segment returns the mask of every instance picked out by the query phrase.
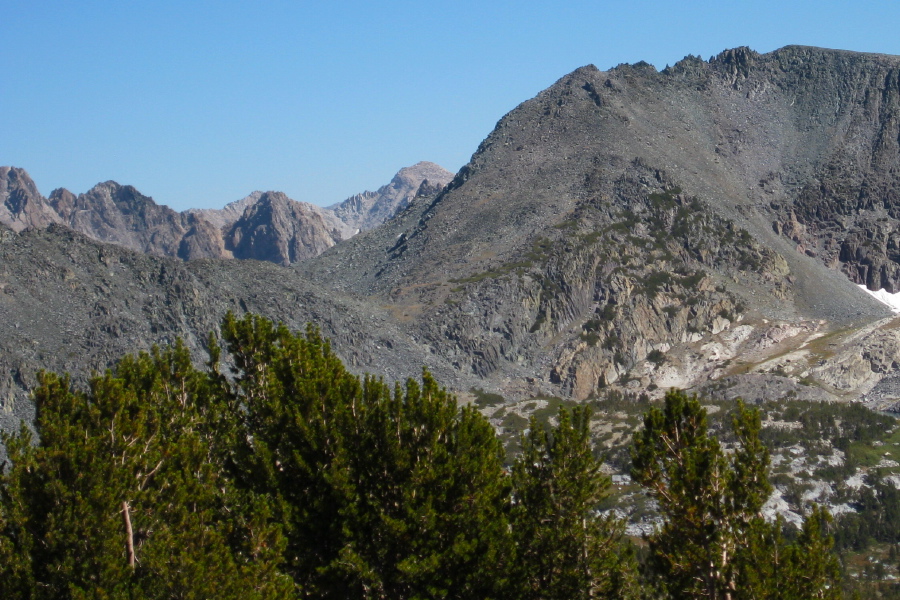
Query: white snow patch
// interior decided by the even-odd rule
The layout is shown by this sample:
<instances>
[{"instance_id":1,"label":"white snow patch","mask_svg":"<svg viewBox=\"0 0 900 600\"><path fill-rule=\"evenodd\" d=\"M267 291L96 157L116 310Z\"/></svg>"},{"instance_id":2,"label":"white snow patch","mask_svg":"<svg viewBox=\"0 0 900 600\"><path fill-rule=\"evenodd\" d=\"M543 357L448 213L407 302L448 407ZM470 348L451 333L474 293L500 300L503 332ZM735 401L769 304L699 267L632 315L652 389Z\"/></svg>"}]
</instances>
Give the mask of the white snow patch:
<instances>
[{"instance_id":1,"label":"white snow patch","mask_svg":"<svg viewBox=\"0 0 900 600\"><path fill-rule=\"evenodd\" d=\"M892 294L888 292L883 288L875 292L871 291L864 285L857 285L863 290L881 302L889 306L894 313L900 313L900 292Z\"/></svg>"}]
</instances>

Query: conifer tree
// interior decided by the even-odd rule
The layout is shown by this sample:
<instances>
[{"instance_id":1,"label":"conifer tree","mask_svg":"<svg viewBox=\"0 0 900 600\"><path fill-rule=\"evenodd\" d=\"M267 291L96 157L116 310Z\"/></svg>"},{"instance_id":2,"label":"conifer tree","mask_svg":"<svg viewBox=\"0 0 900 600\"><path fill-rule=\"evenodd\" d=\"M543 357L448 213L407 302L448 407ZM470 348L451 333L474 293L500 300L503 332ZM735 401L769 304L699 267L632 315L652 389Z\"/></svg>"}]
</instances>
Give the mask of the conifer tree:
<instances>
[{"instance_id":1,"label":"conifer tree","mask_svg":"<svg viewBox=\"0 0 900 600\"><path fill-rule=\"evenodd\" d=\"M804 522L800 532L794 542L788 543L782 533L785 524L781 519L755 527L748 539L748 544L741 552L743 560L750 563L738 573L737 589L741 592L735 598L752 598L756 600L797 600L816 599L839 600L842 596L840 582L840 567L837 556L832 550L833 540L826 530L832 519L827 511L819 507L814 507Z\"/></svg>"},{"instance_id":2,"label":"conifer tree","mask_svg":"<svg viewBox=\"0 0 900 600\"><path fill-rule=\"evenodd\" d=\"M392 388L376 377L362 380L350 374L313 327L300 337L259 317L248 316L240 320L228 315L222 333L237 370L232 381L222 380L242 422L236 436L235 471L245 487L274 500L288 539L285 567L310 597L341 598L491 598L503 581L495 575L508 539L504 509L508 496L502 474L502 448L487 420L473 409L458 410L455 399L426 372L420 385L412 380Z\"/></svg>"},{"instance_id":3,"label":"conifer tree","mask_svg":"<svg viewBox=\"0 0 900 600\"><path fill-rule=\"evenodd\" d=\"M709 435L705 411L696 397L673 390L666 394L664 409L652 408L645 416L643 429L635 437L632 453L632 475L657 501L665 520L660 530L650 538L651 564L665 593L672 598L708 598L712 600L828 598L839 598L839 583L835 557L830 552L831 542L821 527L828 520L823 512L816 512L807 520L799 540L789 546L781 535L781 523L769 524L762 518L761 509L771 491L767 478L768 452L759 439L760 421L758 411L747 409L740 401L731 426L737 442L732 452L726 455L717 439Z\"/></svg>"},{"instance_id":4,"label":"conifer tree","mask_svg":"<svg viewBox=\"0 0 900 600\"><path fill-rule=\"evenodd\" d=\"M348 477L343 517L345 536L340 560L334 566L359 585L360 598L495 598L502 588L502 565L507 553L507 524L504 509L508 495L502 472L503 449L489 423L473 408L458 409L454 398L425 371L421 385L411 380L392 391L378 379L366 378L362 402L355 408L357 426L346 436Z\"/></svg>"},{"instance_id":5,"label":"conifer tree","mask_svg":"<svg viewBox=\"0 0 900 600\"><path fill-rule=\"evenodd\" d=\"M249 314L240 319L229 313L223 322L222 333L234 369L233 378L220 377L220 384L236 419L233 438L232 469L239 486L273 500L276 518L284 527L287 543L282 567L308 595L324 594L329 590L338 596L350 594L341 578L335 579L328 566L339 560L343 534L341 519L345 498L341 491L347 476L343 461L343 436L353 424L353 411L361 392L358 378L347 372L343 364L314 328L310 327L305 335L294 335L283 325Z\"/></svg>"},{"instance_id":6,"label":"conifer tree","mask_svg":"<svg viewBox=\"0 0 900 600\"><path fill-rule=\"evenodd\" d=\"M26 428L18 436L5 438L13 468L0 479L3 528L0 532L0 548L13 548L14 562L0 566L0 596L12 598L175 598L287 598L294 585L276 570L281 544L278 528L269 521L264 503L243 499L223 475L207 413L219 409L204 376L192 367L187 351L181 344L172 349L122 359L115 371L91 380L89 392L72 391L68 378L44 373L36 391L38 444L34 446Z\"/></svg>"},{"instance_id":7,"label":"conifer tree","mask_svg":"<svg viewBox=\"0 0 900 600\"><path fill-rule=\"evenodd\" d=\"M609 479L600 472L600 465L593 455L590 439L590 411L586 408L576 408L571 412L561 408L556 428L548 430L532 417L527 435L523 436L523 449L513 468L514 506L511 519L512 531L516 546L516 564L514 576L519 585L516 596L525 599L633 598L636 588L631 556L621 541L622 533L621 523L610 517L600 517L595 513L596 506L608 493Z\"/></svg>"}]
</instances>

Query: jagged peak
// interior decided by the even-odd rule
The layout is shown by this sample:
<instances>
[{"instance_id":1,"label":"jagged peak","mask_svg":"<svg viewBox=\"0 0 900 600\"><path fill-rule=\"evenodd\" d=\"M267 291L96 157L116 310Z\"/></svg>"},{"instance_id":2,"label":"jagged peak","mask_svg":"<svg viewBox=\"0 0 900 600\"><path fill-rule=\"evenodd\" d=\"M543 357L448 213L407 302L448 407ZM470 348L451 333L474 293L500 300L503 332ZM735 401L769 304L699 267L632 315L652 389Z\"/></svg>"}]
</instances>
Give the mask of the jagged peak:
<instances>
[{"instance_id":1,"label":"jagged peak","mask_svg":"<svg viewBox=\"0 0 900 600\"><path fill-rule=\"evenodd\" d=\"M12 166L0 166L0 177L6 178L10 176L23 177L32 180L29 174L24 168Z\"/></svg>"}]
</instances>

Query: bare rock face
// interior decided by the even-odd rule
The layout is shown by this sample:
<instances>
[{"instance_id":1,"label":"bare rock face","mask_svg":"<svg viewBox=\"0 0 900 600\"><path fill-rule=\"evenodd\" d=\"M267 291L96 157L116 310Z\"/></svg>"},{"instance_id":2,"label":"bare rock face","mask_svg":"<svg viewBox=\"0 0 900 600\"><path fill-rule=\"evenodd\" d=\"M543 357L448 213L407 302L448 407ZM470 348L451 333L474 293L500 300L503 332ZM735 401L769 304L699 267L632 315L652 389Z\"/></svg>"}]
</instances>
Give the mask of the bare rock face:
<instances>
[{"instance_id":1,"label":"bare rock face","mask_svg":"<svg viewBox=\"0 0 900 600\"><path fill-rule=\"evenodd\" d=\"M20 231L27 228L46 228L49 224L60 222L60 218L47 204L45 200L38 191L36 186L26 171L22 169L11 167L0 167L0 221L15 231Z\"/></svg>"},{"instance_id":2,"label":"bare rock face","mask_svg":"<svg viewBox=\"0 0 900 600\"><path fill-rule=\"evenodd\" d=\"M136 251L188 260L200 258L253 258L287 264L310 258L357 233L359 229L377 226L415 198L437 194L451 177L450 173L432 163L420 163L399 171L390 184L345 201L341 215L333 210L295 201L278 192L255 192L220 209L192 209L179 213L160 205L130 186L123 186L111 181L99 184L86 193L77 196L65 189L54 190L48 200L42 197L25 170L8 167L0 168L0 222L18 232L29 227L44 228L53 223L62 224L99 241L116 244ZM277 221L264 222L267 217Z\"/></svg>"},{"instance_id":3,"label":"bare rock face","mask_svg":"<svg viewBox=\"0 0 900 600\"><path fill-rule=\"evenodd\" d=\"M418 196L431 196L437 193L452 180L453 174L434 163L424 161L400 170L388 185L383 186L375 192L368 191L351 197L339 204L328 208L335 216L348 226L352 232L369 230L388 220L405 207Z\"/></svg>"},{"instance_id":4,"label":"bare rock face","mask_svg":"<svg viewBox=\"0 0 900 600\"><path fill-rule=\"evenodd\" d=\"M202 258L232 258L233 254L225 245L222 230L208 221L189 213L183 213L182 218L183 226L188 229L181 239L176 257L186 260Z\"/></svg>"},{"instance_id":5,"label":"bare rock face","mask_svg":"<svg viewBox=\"0 0 900 600\"><path fill-rule=\"evenodd\" d=\"M442 380L451 380L453 371L438 356L426 356L421 347L390 319L390 314L380 307L328 293L293 270L265 262L208 259L187 261L132 251L117 245L101 243L57 224L45 229L32 228L17 233L0 224L0 432L18 430L22 419L29 423L35 415L29 392L36 384L36 373L41 369L71 373L77 385L84 385L91 372L102 372L125 354L149 349L155 344L170 344L180 337L198 362L203 361L208 332L216 330L227 310L240 314L250 311L283 322L297 331L312 321L331 339L345 363L355 371L374 370L394 380L419 375L424 363ZM0 463L4 452L0 443Z\"/></svg>"},{"instance_id":6,"label":"bare rock face","mask_svg":"<svg viewBox=\"0 0 900 600\"><path fill-rule=\"evenodd\" d=\"M692 344L707 344L739 322L750 327L754 339L765 322L825 321L829 327L852 327L888 315L888 310L858 292L852 281L899 290L893 209L899 159L895 114L900 113L900 58L791 46L763 56L743 47L705 61L691 56L660 73L644 62L602 72L591 65L577 70L506 115L444 191L426 206L411 206L396 219L346 243L304 267L311 277L340 289L380 298L416 326L429 345L467 372L472 372L511 394L538 390L586 399L608 385L639 389L657 380L694 383L703 370L661 376L677 359L689 366Z\"/></svg>"},{"instance_id":7,"label":"bare rock face","mask_svg":"<svg viewBox=\"0 0 900 600\"><path fill-rule=\"evenodd\" d=\"M125 186L109 181L97 185L86 193L78 195L69 206L70 194L63 190L57 190L51 194L51 204L58 208L62 222L75 230L97 240L116 244L136 251L165 256L175 256L186 231L180 214L165 206L158 205L150 198L141 194L133 186Z\"/></svg>"},{"instance_id":8,"label":"bare rock face","mask_svg":"<svg viewBox=\"0 0 900 600\"><path fill-rule=\"evenodd\" d=\"M791 46L763 56L743 47L705 61L692 56L661 72L643 62L601 71L591 65L578 69L504 116L461 171L444 187L445 174L411 170L377 192L363 194L325 212L272 192L258 195L213 219L177 220L140 199L133 190L104 184L90 199L59 193L50 202L69 221L130 247L150 246L187 257L221 252L278 263L263 265L238 261L165 262L127 277L153 288L154 298L180 303L186 310L153 321L159 332L195 331L217 294L242 298L239 310L253 310L270 302L285 310L302 300L304 316L338 330L348 322L371 337L345 335L334 344L359 367L415 374L421 361L440 369L441 380L460 391L476 386L514 398L546 393L584 401L610 388L636 392L731 381L750 397L789 393L806 398L856 399L900 370L900 346L888 310L854 284L900 290L900 203L900 142L900 58ZM70 259L53 226L44 233L5 231L11 257L43 249L53 257L40 275L76 290L102 284L116 297L119 269L80 266L100 245ZM86 328L99 348L155 312L134 298L97 309L89 293L78 305L78 320L102 319L104 328ZM66 314L66 294L45 298L19 262L0 262L0 286L8 280L10 315L29 314L26 293ZM20 372L60 349L42 341ZM35 315L13 339L42 326ZM76 216L89 199L97 217ZM352 345L362 340L371 345L362 355ZM365 230L348 240L342 227ZM381 348L396 362L378 362ZM214 233L225 230L219 247Z\"/></svg>"},{"instance_id":9,"label":"bare rock face","mask_svg":"<svg viewBox=\"0 0 900 600\"><path fill-rule=\"evenodd\" d=\"M244 213L246 209L257 203L262 196L264 192L260 191L255 191L244 198L229 203L221 209L187 209L186 213L197 217L210 223L219 230L226 229L233 225Z\"/></svg>"},{"instance_id":10,"label":"bare rock face","mask_svg":"<svg viewBox=\"0 0 900 600\"><path fill-rule=\"evenodd\" d=\"M242 217L233 224L226 236L226 244L235 258L262 260L287 265L317 256L335 244L335 240L321 215L309 205L291 200L281 192L265 192L257 202L246 209Z\"/></svg>"}]
</instances>

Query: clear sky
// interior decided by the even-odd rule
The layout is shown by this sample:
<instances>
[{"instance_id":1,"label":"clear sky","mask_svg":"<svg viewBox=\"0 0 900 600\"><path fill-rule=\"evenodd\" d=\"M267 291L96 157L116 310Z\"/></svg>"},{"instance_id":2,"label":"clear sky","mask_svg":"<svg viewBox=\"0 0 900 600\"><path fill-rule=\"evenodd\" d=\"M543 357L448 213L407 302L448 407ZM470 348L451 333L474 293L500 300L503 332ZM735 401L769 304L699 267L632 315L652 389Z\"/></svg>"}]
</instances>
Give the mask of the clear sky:
<instances>
[{"instance_id":1,"label":"clear sky","mask_svg":"<svg viewBox=\"0 0 900 600\"><path fill-rule=\"evenodd\" d=\"M257 189L285 191L293 199L327 205L388 182L399 168L427 159L456 172L504 114L577 67L592 63L601 69L644 60L661 69L691 53L707 58L727 48L745 45L763 53L791 43L900 55L900 2L772 1L530 1L274 1L0 0L0 115L0 164L26 168L44 195L59 186L80 194L101 181L116 180L179 210L191 207L220 207Z\"/></svg>"}]
</instances>

